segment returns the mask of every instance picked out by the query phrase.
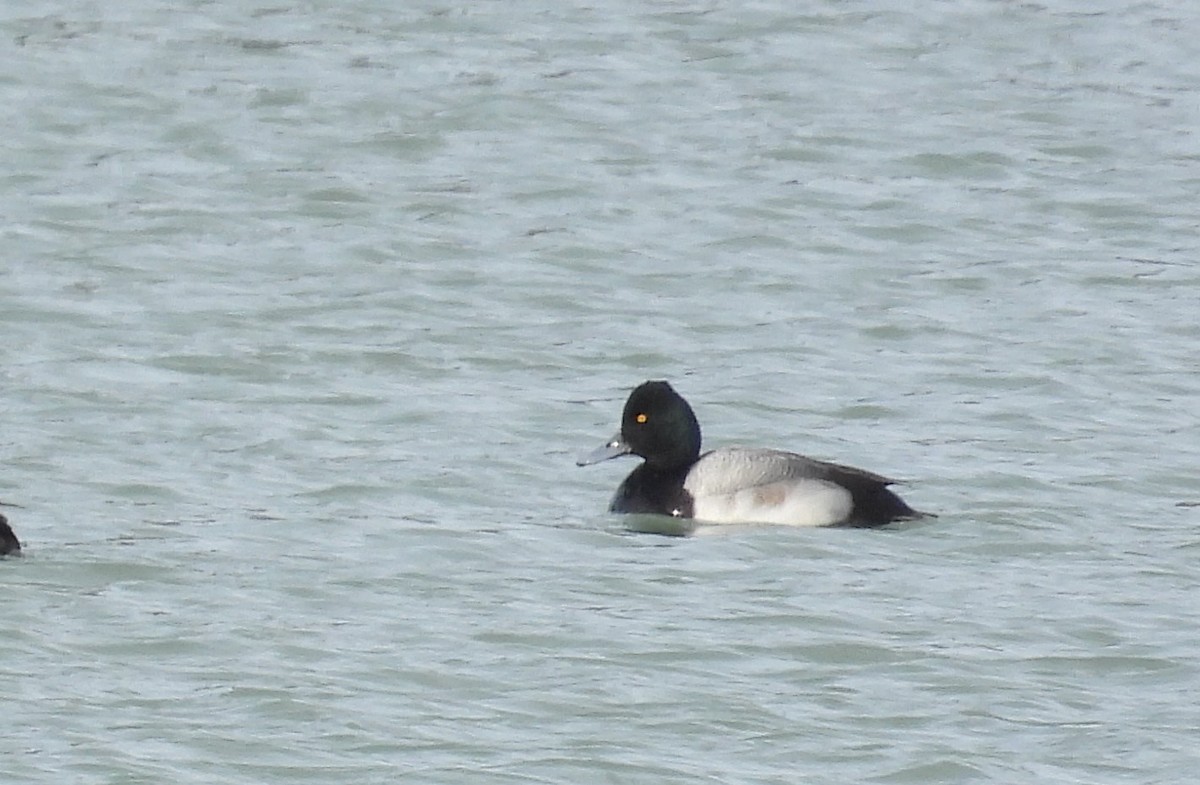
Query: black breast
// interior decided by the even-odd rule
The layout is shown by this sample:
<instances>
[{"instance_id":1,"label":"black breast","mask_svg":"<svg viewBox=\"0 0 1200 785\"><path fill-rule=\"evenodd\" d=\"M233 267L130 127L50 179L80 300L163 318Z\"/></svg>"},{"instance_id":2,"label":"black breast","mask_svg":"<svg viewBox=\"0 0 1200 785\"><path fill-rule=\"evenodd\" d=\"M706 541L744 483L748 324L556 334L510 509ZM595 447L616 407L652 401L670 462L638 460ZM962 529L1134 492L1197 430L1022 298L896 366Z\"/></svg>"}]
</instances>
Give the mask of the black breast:
<instances>
[{"instance_id":1,"label":"black breast","mask_svg":"<svg viewBox=\"0 0 1200 785\"><path fill-rule=\"evenodd\" d=\"M625 513L660 514L684 518L693 518L693 499L683 488L683 481L690 466L677 470L659 471L644 463L632 472L620 485L609 506L610 512Z\"/></svg>"}]
</instances>

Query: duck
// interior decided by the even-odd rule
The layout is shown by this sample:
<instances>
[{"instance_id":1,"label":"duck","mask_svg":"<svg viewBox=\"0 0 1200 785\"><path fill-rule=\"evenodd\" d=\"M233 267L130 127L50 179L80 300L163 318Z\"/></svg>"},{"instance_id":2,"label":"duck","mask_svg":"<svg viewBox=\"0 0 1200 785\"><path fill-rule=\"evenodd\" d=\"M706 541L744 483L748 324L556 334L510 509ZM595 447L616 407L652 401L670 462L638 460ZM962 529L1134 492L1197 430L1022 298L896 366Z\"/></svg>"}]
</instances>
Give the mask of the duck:
<instances>
[{"instance_id":1,"label":"duck","mask_svg":"<svg viewBox=\"0 0 1200 785\"><path fill-rule=\"evenodd\" d=\"M0 514L0 555L19 555L21 552L21 545L17 537L10 526L7 519L4 515Z\"/></svg>"},{"instance_id":2,"label":"duck","mask_svg":"<svg viewBox=\"0 0 1200 785\"><path fill-rule=\"evenodd\" d=\"M581 467L630 454L644 459L620 484L609 506L609 512L658 515L718 524L773 524L810 527L880 527L894 522L935 516L913 509L888 487L899 481L859 468L827 462L784 450L734 446L701 452L701 430L692 406L666 381L646 381L632 390L624 406L619 434L575 462Z\"/></svg>"}]
</instances>

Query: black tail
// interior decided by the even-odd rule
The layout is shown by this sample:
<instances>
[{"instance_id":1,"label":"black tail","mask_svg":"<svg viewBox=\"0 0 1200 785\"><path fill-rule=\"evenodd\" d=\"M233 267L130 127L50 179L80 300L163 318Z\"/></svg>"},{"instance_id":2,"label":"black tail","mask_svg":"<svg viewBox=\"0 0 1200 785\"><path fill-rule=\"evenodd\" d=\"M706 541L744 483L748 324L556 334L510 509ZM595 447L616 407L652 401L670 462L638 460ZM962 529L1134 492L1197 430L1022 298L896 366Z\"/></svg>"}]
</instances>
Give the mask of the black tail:
<instances>
[{"instance_id":1,"label":"black tail","mask_svg":"<svg viewBox=\"0 0 1200 785\"><path fill-rule=\"evenodd\" d=\"M918 511L912 508L895 493L882 484L874 484L873 487L852 489L854 507L848 520L839 525L846 527L869 528L883 526L896 521L913 520L937 516L932 514Z\"/></svg>"},{"instance_id":2,"label":"black tail","mask_svg":"<svg viewBox=\"0 0 1200 785\"><path fill-rule=\"evenodd\" d=\"M20 553L21 546L19 541L12 529L11 529L5 516L0 515L0 555L15 554Z\"/></svg>"}]
</instances>

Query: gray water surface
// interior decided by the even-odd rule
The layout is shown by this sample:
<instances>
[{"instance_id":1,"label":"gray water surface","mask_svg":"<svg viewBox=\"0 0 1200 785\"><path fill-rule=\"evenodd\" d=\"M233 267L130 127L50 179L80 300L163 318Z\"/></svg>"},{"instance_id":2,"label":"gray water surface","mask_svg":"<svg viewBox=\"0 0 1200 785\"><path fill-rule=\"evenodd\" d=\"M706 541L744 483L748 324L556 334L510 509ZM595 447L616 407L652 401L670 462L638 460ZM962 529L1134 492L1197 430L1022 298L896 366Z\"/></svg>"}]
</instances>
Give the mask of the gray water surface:
<instances>
[{"instance_id":1,"label":"gray water surface","mask_svg":"<svg viewBox=\"0 0 1200 785\"><path fill-rule=\"evenodd\" d=\"M1200 8L1184 3L841 2L173 4L11 3L0 14L0 93L7 119L0 191L0 498L27 555L0 561L0 781L16 783L1089 783L1186 783L1197 770L1200 340ZM572 458L613 433L628 389L647 378L667 378L695 405L708 445L743 443L791 449L905 478L904 498L940 518L877 531L736 527L672 539L603 511L632 460L576 470Z\"/></svg>"}]
</instances>

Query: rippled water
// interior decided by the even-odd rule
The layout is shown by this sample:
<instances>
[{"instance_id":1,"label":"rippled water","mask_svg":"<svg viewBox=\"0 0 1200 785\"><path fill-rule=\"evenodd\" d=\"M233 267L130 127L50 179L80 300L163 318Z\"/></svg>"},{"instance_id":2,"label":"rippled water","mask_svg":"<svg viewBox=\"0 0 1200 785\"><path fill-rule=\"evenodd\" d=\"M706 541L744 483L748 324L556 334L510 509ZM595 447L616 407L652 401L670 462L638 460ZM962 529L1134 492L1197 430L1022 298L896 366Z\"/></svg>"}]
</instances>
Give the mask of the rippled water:
<instances>
[{"instance_id":1,"label":"rippled water","mask_svg":"<svg viewBox=\"0 0 1200 785\"><path fill-rule=\"evenodd\" d=\"M1188 782L1195 775L1200 686L1198 422L1200 11L1185 3L962 2L911 9L880 2L159 4L21 3L0 11L0 85L7 113L0 282L0 497L27 554L0 562L1 780L18 783L574 782L669 783ZM571 459L613 432L627 389L647 378L669 378L697 409L708 443L776 445L910 479L904 498L940 518L881 531L735 528L670 539L603 511L629 463L575 469Z\"/></svg>"}]
</instances>

